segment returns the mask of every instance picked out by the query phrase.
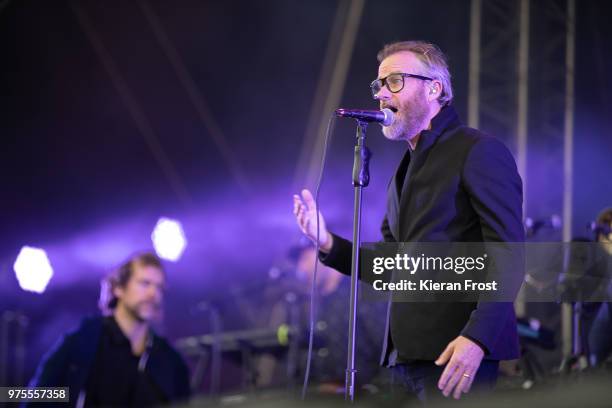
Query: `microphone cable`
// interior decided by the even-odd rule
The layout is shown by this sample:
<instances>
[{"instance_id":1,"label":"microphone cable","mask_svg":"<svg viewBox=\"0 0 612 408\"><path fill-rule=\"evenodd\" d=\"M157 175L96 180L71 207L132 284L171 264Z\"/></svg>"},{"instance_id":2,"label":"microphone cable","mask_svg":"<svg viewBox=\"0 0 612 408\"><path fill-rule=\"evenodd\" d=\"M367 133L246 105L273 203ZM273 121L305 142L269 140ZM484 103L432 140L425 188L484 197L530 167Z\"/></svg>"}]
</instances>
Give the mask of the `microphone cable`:
<instances>
[{"instance_id":1,"label":"microphone cable","mask_svg":"<svg viewBox=\"0 0 612 408\"><path fill-rule=\"evenodd\" d=\"M320 248L319 240L320 236L319 223L319 194L326 161L330 138L335 124L336 115L334 111L329 118L326 130L319 174L318 175L315 190L315 204L316 226L315 259L314 264L314 268L311 286L310 301L309 334L307 359L301 396L301 400L305 400L310 374L316 316L316 283L318 267L318 256Z\"/></svg>"}]
</instances>

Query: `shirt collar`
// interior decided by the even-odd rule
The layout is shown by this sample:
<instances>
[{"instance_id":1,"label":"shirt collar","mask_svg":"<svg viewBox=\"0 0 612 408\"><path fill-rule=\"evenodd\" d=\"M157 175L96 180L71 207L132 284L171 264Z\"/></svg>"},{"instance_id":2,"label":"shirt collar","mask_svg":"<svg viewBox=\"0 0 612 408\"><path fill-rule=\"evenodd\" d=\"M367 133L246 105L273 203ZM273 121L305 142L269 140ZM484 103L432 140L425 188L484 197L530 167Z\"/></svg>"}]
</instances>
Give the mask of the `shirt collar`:
<instances>
[{"instance_id":1,"label":"shirt collar","mask_svg":"<svg viewBox=\"0 0 612 408\"><path fill-rule=\"evenodd\" d=\"M105 323L106 329L109 334L111 340L114 344L118 344L127 343L131 345L130 341L121 329L113 315L105 317ZM154 333L150 328L147 333L147 347L151 347L153 343Z\"/></svg>"},{"instance_id":2,"label":"shirt collar","mask_svg":"<svg viewBox=\"0 0 612 408\"><path fill-rule=\"evenodd\" d=\"M449 105L444 105L435 117L431 121L431 129L422 130L416 148L414 151L410 148L411 153L419 153L427 149L432 146L442 133L461 124L458 116L454 108Z\"/></svg>"},{"instance_id":3,"label":"shirt collar","mask_svg":"<svg viewBox=\"0 0 612 408\"><path fill-rule=\"evenodd\" d=\"M129 343L129 339L127 337L123 332L116 321L113 315L106 317L105 322L105 326L110 337L114 344Z\"/></svg>"}]
</instances>

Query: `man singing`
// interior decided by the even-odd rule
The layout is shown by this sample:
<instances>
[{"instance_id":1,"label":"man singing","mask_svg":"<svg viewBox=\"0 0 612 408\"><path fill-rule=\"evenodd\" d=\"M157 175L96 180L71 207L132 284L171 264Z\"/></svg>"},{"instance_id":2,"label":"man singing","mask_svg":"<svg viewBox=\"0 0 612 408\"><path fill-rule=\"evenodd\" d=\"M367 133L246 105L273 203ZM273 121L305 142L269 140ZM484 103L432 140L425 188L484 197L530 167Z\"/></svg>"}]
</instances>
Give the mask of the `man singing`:
<instances>
[{"instance_id":1,"label":"man singing","mask_svg":"<svg viewBox=\"0 0 612 408\"><path fill-rule=\"evenodd\" d=\"M190 395L188 370L181 357L165 340L153 333L150 326L152 321L158 317L162 305L165 282L165 276L160 259L152 253L142 253L131 258L106 278L102 283L100 307L106 316L86 319L76 331L66 336L46 355L30 385L40 387L70 387L70 406L151 406L186 400Z\"/></svg>"},{"instance_id":2,"label":"man singing","mask_svg":"<svg viewBox=\"0 0 612 408\"><path fill-rule=\"evenodd\" d=\"M522 183L512 155L501 142L478 131L462 125L451 103L453 98L450 76L445 56L436 45L420 41L407 41L388 44L378 53L378 78L370 84L374 98L379 101L381 109L388 108L395 112L394 123L382 129L384 136L393 141L407 142L407 150L388 186L386 214L382 224L382 235L386 242L521 242L525 239L522 223ZM397 303L388 305L386 336L380 363L392 368L395 376L410 394L425 402L440 394L459 398L473 387L490 390L496 382L499 360L516 359L519 353L515 316L512 303L470 302ZM319 213L321 261L343 273L351 275L351 242L328 231L323 216ZM316 214L313 196L307 189L294 196L294 213L302 233L316 242ZM516 269L514 281L520 282L523 271Z\"/></svg>"}]
</instances>

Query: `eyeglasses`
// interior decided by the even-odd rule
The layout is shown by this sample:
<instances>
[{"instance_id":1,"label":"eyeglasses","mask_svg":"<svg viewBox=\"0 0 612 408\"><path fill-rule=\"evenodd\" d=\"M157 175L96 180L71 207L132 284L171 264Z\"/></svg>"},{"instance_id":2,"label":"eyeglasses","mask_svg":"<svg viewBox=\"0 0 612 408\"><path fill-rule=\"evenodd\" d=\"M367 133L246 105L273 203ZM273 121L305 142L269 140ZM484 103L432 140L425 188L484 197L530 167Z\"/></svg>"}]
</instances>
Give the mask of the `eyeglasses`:
<instances>
[{"instance_id":1,"label":"eyeglasses","mask_svg":"<svg viewBox=\"0 0 612 408\"><path fill-rule=\"evenodd\" d=\"M398 93L403 89L404 85L404 78L411 77L423 80L433 80L433 78L428 77L414 74L402 73L392 73L386 77L374 80L370 85L373 97L376 99L376 95L379 93L383 86L386 86L390 93Z\"/></svg>"}]
</instances>

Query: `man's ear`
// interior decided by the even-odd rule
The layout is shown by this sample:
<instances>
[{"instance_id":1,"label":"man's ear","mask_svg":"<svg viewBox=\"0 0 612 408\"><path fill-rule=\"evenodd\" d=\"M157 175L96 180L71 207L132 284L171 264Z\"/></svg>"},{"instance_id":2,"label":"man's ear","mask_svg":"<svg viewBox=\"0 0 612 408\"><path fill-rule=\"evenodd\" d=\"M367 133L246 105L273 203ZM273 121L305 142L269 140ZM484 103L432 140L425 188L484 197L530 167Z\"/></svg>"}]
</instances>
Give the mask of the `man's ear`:
<instances>
[{"instance_id":1,"label":"man's ear","mask_svg":"<svg viewBox=\"0 0 612 408\"><path fill-rule=\"evenodd\" d=\"M115 298L120 299L123 297L124 293L124 289L120 286L115 286L117 287L113 288L113 294Z\"/></svg>"},{"instance_id":2,"label":"man's ear","mask_svg":"<svg viewBox=\"0 0 612 408\"><path fill-rule=\"evenodd\" d=\"M440 81L433 80L429 85L428 98L430 102L439 98L442 92L442 85Z\"/></svg>"}]
</instances>

